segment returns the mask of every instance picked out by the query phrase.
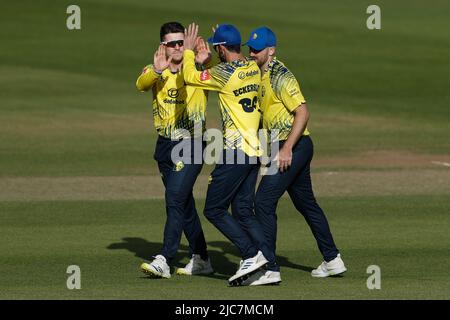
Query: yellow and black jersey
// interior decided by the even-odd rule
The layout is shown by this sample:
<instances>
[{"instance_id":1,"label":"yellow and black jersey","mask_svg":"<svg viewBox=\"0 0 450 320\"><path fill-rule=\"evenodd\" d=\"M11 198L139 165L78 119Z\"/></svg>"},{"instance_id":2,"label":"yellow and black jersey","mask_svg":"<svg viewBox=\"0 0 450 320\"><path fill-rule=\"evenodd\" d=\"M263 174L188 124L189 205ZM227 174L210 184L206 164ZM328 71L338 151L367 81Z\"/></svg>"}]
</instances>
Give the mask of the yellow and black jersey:
<instances>
[{"instance_id":1,"label":"yellow and black jersey","mask_svg":"<svg viewBox=\"0 0 450 320\"><path fill-rule=\"evenodd\" d=\"M261 80L260 71L256 63L251 60L221 63L209 69L202 71L197 71L195 67L194 60L195 56L193 50L185 50L183 60L183 71L185 82L189 85L198 88L207 90L218 91L219 95L219 103L222 119L222 127L224 139L224 149L240 149L250 156L261 156L261 146L258 136L258 132L261 115L259 111L258 100L258 92Z\"/></svg>"},{"instance_id":2,"label":"yellow and black jersey","mask_svg":"<svg viewBox=\"0 0 450 320\"><path fill-rule=\"evenodd\" d=\"M167 69L160 74L156 73L151 65L147 65L143 70L136 82L137 89L144 92L152 88L153 96L153 115L155 128L160 136L171 139L177 140L188 136L193 137L195 132L198 136L202 135L205 129L205 116L207 100L207 94L204 90L190 86L186 86L182 72L173 73Z\"/></svg>"},{"instance_id":3,"label":"yellow and black jersey","mask_svg":"<svg viewBox=\"0 0 450 320\"><path fill-rule=\"evenodd\" d=\"M278 141L287 139L291 131L294 119L294 111L297 107L306 102L303 96L298 83L294 75L286 68L282 62L274 58L269 64L267 71L263 75L259 92L260 109L263 115L263 128L267 129L272 136L272 141ZM309 131L306 127L302 135L309 135Z\"/></svg>"}]
</instances>

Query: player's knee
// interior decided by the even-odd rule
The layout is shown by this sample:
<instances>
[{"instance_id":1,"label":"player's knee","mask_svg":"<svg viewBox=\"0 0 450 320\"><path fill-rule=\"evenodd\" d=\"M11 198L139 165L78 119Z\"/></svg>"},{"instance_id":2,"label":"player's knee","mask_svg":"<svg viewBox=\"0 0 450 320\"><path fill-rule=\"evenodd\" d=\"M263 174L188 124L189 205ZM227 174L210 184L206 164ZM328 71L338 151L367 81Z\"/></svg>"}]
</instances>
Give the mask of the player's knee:
<instances>
[{"instance_id":1,"label":"player's knee","mask_svg":"<svg viewBox=\"0 0 450 320\"><path fill-rule=\"evenodd\" d=\"M311 201L298 201L294 204L298 212L304 216L306 218L315 218L323 216L324 214L322 210L315 200Z\"/></svg>"},{"instance_id":2,"label":"player's knee","mask_svg":"<svg viewBox=\"0 0 450 320\"><path fill-rule=\"evenodd\" d=\"M212 222L224 214L223 210L217 207L213 207L205 206L205 208L203 212L205 217L211 222Z\"/></svg>"},{"instance_id":3,"label":"player's knee","mask_svg":"<svg viewBox=\"0 0 450 320\"><path fill-rule=\"evenodd\" d=\"M274 210L272 210L272 208L276 207L276 201L270 201L270 199L266 198L261 194L257 193L255 197L254 209L257 216L261 215L274 214L275 214Z\"/></svg>"},{"instance_id":4,"label":"player's knee","mask_svg":"<svg viewBox=\"0 0 450 320\"><path fill-rule=\"evenodd\" d=\"M184 205L188 199L189 193L187 193L179 189L175 188L167 189L165 193L166 201L168 205Z\"/></svg>"}]
</instances>

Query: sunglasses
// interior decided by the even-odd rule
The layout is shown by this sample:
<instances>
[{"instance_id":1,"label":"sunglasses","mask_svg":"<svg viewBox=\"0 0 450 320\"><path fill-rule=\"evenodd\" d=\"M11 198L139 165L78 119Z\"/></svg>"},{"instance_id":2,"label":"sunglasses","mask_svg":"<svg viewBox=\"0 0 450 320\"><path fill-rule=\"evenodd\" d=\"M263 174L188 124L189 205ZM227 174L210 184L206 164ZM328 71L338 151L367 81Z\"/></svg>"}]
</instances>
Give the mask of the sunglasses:
<instances>
[{"instance_id":1,"label":"sunglasses","mask_svg":"<svg viewBox=\"0 0 450 320\"><path fill-rule=\"evenodd\" d=\"M181 47L184 45L184 40L175 40L171 41L165 41L160 43L166 46L171 48L175 48L177 44L180 48Z\"/></svg>"}]
</instances>

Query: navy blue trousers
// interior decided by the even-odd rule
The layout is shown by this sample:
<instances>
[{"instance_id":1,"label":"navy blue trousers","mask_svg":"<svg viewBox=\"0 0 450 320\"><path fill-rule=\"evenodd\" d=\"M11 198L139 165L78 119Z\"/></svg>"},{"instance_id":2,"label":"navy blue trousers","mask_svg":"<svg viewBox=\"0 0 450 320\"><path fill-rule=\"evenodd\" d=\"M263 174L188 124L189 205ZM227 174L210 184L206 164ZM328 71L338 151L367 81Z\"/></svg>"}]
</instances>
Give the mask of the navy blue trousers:
<instances>
[{"instance_id":1,"label":"navy blue trousers","mask_svg":"<svg viewBox=\"0 0 450 320\"><path fill-rule=\"evenodd\" d=\"M251 158L246 155L240 150L224 150L222 157L222 164L216 164L210 178L210 183L208 187L204 213L207 219L227 238L239 249L242 259L246 259L255 256L260 249L269 261L275 261L274 253L270 250L262 228L256 217L254 210L254 205L255 189L258 175L259 165L256 158ZM237 158L245 159L245 163L241 164L236 164ZM232 214L228 212L230 205ZM234 163L229 163L233 159Z\"/></svg>"},{"instance_id":2,"label":"navy blue trousers","mask_svg":"<svg viewBox=\"0 0 450 320\"><path fill-rule=\"evenodd\" d=\"M339 252L334 242L326 216L316 201L312 188L310 172L310 165L313 155L313 144L310 136L302 136L293 149L293 157L291 166L287 171L283 172L278 171L275 175L264 175L258 187L255 200L255 213L262 226L270 248L274 254L276 249L277 227L277 218L276 211L278 202L281 196L287 191L296 209L303 215L311 230L315 238L320 251L323 256L325 261L330 261L335 258ZM275 264L269 264L269 269L275 271L279 271L279 267ZM280 141L280 150L284 142L284 141Z\"/></svg>"},{"instance_id":3,"label":"navy blue trousers","mask_svg":"<svg viewBox=\"0 0 450 320\"><path fill-rule=\"evenodd\" d=\"M167 215L164 231L163 247L161 253L169 263L175 257L179 247L183 230L189 244L190 254L200 254L204 260L208 257L206 242L197 211L196 212L195 203L193 195L193 186L202 168L202 164L184 164L182 166L174 164L171 159L171 150L181 141L175 141L159 136L157 143L154 157L158 164L159 169L165 188L166 215Z\"/></svg>"}]
</instances>

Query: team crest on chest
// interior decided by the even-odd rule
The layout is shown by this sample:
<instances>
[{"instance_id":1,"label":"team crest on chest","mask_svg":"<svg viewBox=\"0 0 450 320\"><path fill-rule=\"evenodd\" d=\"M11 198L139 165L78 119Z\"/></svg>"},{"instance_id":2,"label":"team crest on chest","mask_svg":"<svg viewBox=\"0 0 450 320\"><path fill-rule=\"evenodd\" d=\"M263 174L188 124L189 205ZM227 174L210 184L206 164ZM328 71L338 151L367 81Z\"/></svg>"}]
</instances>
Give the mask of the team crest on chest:
<instances>
[{"instance_id":1,"label":"team crest on chest","mask_svg":"<svg viewBox=\"0 0 450 320\"><path fill-rule=\"evenodd\" d=\"M177 98L179 94L179 93L178 89L174 88L172 88L168 90L168 96L171 98Z\"/></svg>"}]
</instances>

